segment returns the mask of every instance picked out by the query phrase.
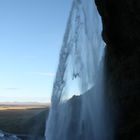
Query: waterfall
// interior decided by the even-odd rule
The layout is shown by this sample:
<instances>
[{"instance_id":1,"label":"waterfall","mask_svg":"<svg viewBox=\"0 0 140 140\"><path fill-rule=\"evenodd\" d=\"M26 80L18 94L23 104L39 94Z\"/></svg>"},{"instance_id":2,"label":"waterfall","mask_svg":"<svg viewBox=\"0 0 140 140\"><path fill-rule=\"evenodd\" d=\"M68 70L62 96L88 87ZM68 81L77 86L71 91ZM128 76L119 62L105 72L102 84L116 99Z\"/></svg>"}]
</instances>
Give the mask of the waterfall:
<instances>
[{"instance_id":1,"label":"waterfall","mask_svg":"<svg viewBox=\"0 0 140 140\"><path fill-rule=\"evenodd\" d=\"M102 23L94 1L92 0L74 0L72 6L69 17L65 33L61 50L59 64L54 83L51 102L52 102L48 120L46 124L46 140L112 140L111 124L109 122L109 116L107 112L106 105L106 101L104 91L104 59L105 43L103 42L101 34L102 30Z\"/></svg>"}]
</instances>

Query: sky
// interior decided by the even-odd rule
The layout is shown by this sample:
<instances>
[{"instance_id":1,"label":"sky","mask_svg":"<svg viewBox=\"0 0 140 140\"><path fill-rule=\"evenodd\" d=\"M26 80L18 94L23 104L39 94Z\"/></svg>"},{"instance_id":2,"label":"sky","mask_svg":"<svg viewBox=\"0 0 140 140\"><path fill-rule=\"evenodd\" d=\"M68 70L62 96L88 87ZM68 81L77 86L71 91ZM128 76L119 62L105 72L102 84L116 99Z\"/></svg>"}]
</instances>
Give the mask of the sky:
<instances>
[{"instance_id":1,"label":"sky","mask_svg":"<svg viewBox=\"0 0 140 140\"><path fill-rule=\"evenodd\" d=\"M0 0L0 102L49 102L51 95L53 83L58 64L59 54L62 42L71 5L72 0Z\"/></svg>"}]
</instances>

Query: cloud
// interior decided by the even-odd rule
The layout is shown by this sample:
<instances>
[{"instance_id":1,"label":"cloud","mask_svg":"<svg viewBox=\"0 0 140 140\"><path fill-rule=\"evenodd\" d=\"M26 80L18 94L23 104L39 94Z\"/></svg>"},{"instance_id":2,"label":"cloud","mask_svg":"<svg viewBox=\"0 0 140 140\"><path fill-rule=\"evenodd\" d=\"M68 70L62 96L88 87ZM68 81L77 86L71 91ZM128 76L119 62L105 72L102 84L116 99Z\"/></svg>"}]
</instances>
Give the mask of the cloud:
<instances>
[{"instance_id":1,"label":"cloud","mask_svg":"<svg viewBox=\"0 0 140 140\"><path fill-rule=\"evenodd\" d=\"M19 90L19 88L4 88L4 90Z\"/></svg>"},{"instance_id":2,"label":"cloud","mask_svg":"<svg viewBox=\"0 0 140 140\"><path fill-rule=\"evenodd\" d=\"M55 73L49 72L26 72L29 74L37 75L50 77L54 77L55 75Z\"/></svg>"},{"instance_id":3,"label":"cloud","mask_svg":"<svg viewBox=\"0 0 140 140\"><path fill-rule=\"evenodd\" d=\"M33 59L37 57L33 55L32 55L25 55L24 58L31 59Z\"/></svg>"}]
</instances>

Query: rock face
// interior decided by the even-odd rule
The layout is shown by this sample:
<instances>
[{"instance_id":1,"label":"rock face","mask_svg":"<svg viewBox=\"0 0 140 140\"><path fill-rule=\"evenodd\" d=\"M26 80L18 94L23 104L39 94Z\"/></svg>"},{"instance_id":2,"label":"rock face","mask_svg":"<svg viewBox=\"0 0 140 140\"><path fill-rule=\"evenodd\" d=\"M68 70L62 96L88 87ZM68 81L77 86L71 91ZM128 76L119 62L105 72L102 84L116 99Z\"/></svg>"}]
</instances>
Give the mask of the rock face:
<instances>
[{"instance_id":1,"label":"rock face","mask_svg":"<svg viewBox=\"0 0 140 140\"><path fill-rule=\"evenodd\" d=\"M22 140L15 135L11 135L13 134L6 133L0 130L0 140Z\"/></svg>"},{"instance_id":2,"label":"rock face","mask_svg":"<svg viewBox=\"0 0 140 140\"><path fill-rule=\"evenodd\" d=\"M107 76L106 81L107 92L112 101L114 105L112 112L116 113L117 109L119 113L118 121L116 125L115 136L116 140L139 140L140 138L139 130L140 126L140 108L139 110L140 104L140 1L138 0L95 0L97 5L98 10L102 18L103 24L103 38L107 45L106 48L106 60L105 58Z\"/></svg>"}]
</instances>

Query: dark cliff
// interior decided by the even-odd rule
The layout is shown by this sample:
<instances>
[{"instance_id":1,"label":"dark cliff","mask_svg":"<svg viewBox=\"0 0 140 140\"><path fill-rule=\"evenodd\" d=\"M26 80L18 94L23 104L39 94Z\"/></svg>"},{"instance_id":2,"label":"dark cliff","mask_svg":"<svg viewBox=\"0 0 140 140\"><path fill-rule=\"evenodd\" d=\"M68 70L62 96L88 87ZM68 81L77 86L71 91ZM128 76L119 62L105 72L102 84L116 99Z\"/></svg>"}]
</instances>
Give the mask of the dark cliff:
<instances>
[{"instance_id":1,"label":"dark cliff","mask_svg":"<svg viewBox=\"0 0 140 140\"><path fill-rule=\"evenodd\" d=\"M140 1L138 0L95 0L99 12L102 18L103 24L103 37L106 44L106 55L105 59L107 76L106 81L107 92L111 99L114 105L112 112L116 113L116 110L118 110L119 114L117 125L116 123L115 138L117 140L139 140L140 138L140 99Z\"/></svg>"}]
</instances>

